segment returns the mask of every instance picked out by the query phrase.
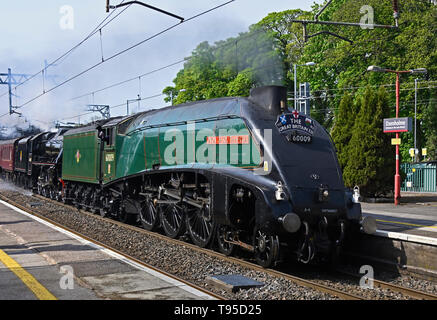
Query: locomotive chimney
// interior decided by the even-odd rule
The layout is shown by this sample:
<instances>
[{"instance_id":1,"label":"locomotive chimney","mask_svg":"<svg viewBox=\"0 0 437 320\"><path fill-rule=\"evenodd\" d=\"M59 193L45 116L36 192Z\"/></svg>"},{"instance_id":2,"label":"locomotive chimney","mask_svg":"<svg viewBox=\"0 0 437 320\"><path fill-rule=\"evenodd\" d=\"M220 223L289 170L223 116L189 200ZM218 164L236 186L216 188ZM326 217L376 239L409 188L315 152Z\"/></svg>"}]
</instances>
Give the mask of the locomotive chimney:
<instances>
[{"instance_id":1,"label":"locomotive chimney","mask_svg":"<svg viewBox=\"0 0 437 320\"><path fill-rule=\"evenodd\" d=\"M262 107L268 112L273 115L278 115L284 112L287 108L287 91L286 87L280 86L265 86L252 89L250 92L249 100L255 104Z\"/></svg>"}]
</instances>

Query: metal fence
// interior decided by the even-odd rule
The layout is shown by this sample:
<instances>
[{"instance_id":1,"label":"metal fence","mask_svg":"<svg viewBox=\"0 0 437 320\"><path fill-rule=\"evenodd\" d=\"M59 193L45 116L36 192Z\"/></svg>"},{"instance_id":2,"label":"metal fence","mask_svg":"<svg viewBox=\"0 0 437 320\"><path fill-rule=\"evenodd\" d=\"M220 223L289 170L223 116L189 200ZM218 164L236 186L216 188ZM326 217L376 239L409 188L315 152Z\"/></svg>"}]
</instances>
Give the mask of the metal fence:
<instances>
[{"instance_id":1,"label":"metal fence","mask_svg":"<svg viewBox=\"0 0 437 320\"><path fill-rule=\"evenodd\" d=\"M401 168L406 175L406 177L402 183L401 191L418 192L437 192L437 163L434 162L430 163L402 163Z\"/></svg>"}]
</instances>

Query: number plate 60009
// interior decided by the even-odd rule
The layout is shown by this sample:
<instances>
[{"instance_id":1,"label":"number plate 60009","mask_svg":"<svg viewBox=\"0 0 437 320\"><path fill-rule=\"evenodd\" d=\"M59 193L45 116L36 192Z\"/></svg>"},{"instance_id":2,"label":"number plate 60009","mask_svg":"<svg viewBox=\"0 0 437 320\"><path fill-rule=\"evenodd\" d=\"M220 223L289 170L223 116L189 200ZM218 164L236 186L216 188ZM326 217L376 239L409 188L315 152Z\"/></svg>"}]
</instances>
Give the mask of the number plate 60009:
<instances>
[{"instance_id":1,"label":"number plate 60009","mask_svg":"<svg viewBox=\"0 0 437 320\"><path fill-rule=\"evenodd\" d=\"M311 143L312 141L312 137L308 135L302 135L296 134L298 135L288 135L287 137L290 142L297 143Z\"/></svg>"}]
</instances>

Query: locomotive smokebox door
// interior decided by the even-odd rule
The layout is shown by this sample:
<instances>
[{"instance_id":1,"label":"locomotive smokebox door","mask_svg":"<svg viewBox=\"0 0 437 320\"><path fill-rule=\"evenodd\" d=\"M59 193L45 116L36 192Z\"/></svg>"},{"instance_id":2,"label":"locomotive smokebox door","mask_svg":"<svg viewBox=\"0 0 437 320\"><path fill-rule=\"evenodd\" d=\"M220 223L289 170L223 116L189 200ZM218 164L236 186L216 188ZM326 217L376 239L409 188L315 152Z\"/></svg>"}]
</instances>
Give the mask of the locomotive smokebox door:
<instances>
[{"instance_id":1,"label":"locomotive smokebox door","mask_svg":"<svg viewBox=\"0 0 437 320\"><path fill-rule=\"evenodd\" d=\"M265 109L269 113L276 116L286 111L287 107L287 91L286 87L280 86L265 86L252 89L250 92L249 100L254 103Z\"/></svg>"}]
</instances>

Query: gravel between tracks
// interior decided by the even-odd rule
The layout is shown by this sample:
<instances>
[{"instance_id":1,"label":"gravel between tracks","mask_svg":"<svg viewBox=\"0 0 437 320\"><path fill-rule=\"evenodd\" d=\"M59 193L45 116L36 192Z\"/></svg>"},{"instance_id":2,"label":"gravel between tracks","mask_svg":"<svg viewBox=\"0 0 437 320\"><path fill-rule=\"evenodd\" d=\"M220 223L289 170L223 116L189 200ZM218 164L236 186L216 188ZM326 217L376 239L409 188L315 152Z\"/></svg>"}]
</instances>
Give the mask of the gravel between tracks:
<instances>
[{"instance_id":1,"label":"gravel between tracks","mask_svg":"<svg viewBox=\"0 0 437 320\"><path fill-rule=\"evenodd\" d=\"M415 290L421 291L432 294L437 295L437 283L435 282L419 279L415 277L410 275L406 275L399 277L393 278L390 273L381 273L380 276L381 280L400 286L408 288L417 289Z\"/></svg>"},{"instance_id":2,"label":"gravel between tracks","mask_svg":"<svg viewBox=\"0 0 437 320\"><path fill-rule=\"evenodd\" d=\"M228 299L273 300L329 300L338 299L337 297L298 285L288 280L272 276L264 272L255 271L237 264L193 250L182 244L175 244L144 233L129 229L98 218L80 213L77 209L65 207L52 202L32 197L31 193L0 182L0 193L14 201L24 205L30 202L38 202L44 204L33 209L42 215L65 226L114 248L153 266L214 292ZM311 272L305 275L308 280L320 282L328 286L366 297L366 299L409 299L399 293L377 288L371 290L361 289L356 281L338 279ZM239 274L264 283L262 287L239 291L233 294L208 285L205 280L208 275ZM436 284L428 281L415 279L411 277L401 277L394 280L397 284L408 287L433 293L437 293Z\"/></svg>"},{"instance_id":3,"label":"gravel between tracks","mask_svg":"<svg viewBox=\"0 0 437 320\"><path fill-rule=\"evenodd\" d=\"M164 240L122 227L113 223L82 214L73 208L67 208L57 204L32 197L30 193L1 184L0 192L6 197L23 205L27 203L36 202L44 204L33 208L38 213L71 229L114 248L155 267L212 291L228 299L279 300L285 299L308 300L338 299L336 297L299 286L290 281L276 278L262 272L257 272L206 254L194 251L186 246L170 243ZM246 290L231 294L207 285L206 280L207 275L217 275L220 274L240 274L262 282L265 284L262 288Z\"/></svg>"}]
</instances>

